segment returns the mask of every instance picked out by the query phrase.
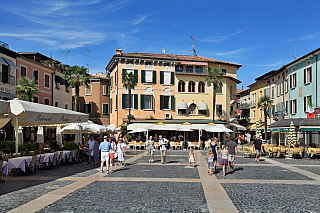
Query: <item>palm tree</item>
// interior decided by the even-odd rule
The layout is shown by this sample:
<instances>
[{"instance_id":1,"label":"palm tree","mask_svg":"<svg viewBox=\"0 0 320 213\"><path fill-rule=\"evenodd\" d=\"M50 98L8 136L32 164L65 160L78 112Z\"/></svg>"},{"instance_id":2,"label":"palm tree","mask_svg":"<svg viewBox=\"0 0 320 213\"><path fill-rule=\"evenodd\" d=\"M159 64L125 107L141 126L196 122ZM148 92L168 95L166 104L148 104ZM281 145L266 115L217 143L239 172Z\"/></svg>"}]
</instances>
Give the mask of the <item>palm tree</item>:
<instances>
[{"instance_id":1,"label":"palm tree","mask_svg":"<svg viewBox=\"0 0 320 213\"><path fill-rule=\"evenodd\" d=\"M90 82L90 76L87 72L87 68L83 67L85 66L80 67L78 66L74 66L70 67L66 66L65 68L64 66L65 72L65 80L69 83L70 87L75 89L75 97L74 102L75 106L74 109L76 112L77 108L77 103L79 95L80 86L84 86L88 87Z\"/></svg>"},{"instance_id":2,"label":"palm tree","mask_svg":"<svg viewBox=\"0 0 320 213\"><path fill-rule=\"evenodd\" d=\"M209 67L207 75L204 80L207 81L207 85L209 86L213 85L213 113L212 111L213 117L213 123L215 120L215 113L216 95L216 91L217 87L221 87L223 85L222 82L223 77L222 77L225 73L221 71L221 70L217 68L213 68Z\"/></svg>"},{"instance_id":3,"label":"palm tree","mask_svg":"<svg viewBox=\"0 0 320 213\"><path fill-rule=\"evenodd\" d=\"M128 124L130 124L131 114L131 90L132 90L136 87L137 83L136 84L135 78L137 78L137 75L133 74L135 73L130 72L126 72L123 77L123 86L128 90L129 96L129 111Z\"/></svg>"},{"instance_id":4,"label":"palm tree","mask_svg":"<svg viewBox=\"0 0 320 213\"><path fill-rule=\"evenodd\" d=\"M268 107L270 109L274 107L272 104L273 104L273 100L272 100L267 96L262 96L259 100L258 104L258 108L262 109L264 113L264 126L265 136L265 140L268 140L267 129L267 111Z\"/></svg>"},{"instance_id":5,"label":"palm tree","mask_svg":"<svg viewBox=\"0 0 320 213\"><path fill-rule=\"evenodd\" d=\"M38 84L35 78L30 79L30 78L23 76L18 80L18 84L19 85L15 86L15 90L16 90L18 94L17 96L20 100L32 102L34 101L34 94L36 94L40 91L39 90L36 86Z\"/></svg>"}]
</instances>

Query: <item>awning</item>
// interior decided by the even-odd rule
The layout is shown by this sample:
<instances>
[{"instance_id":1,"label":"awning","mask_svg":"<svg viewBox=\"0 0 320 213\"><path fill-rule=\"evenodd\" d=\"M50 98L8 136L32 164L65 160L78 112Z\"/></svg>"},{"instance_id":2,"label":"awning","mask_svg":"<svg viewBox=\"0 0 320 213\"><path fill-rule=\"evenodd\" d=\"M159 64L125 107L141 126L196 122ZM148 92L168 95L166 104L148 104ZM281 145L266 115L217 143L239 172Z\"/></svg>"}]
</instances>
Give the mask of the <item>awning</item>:
<instances>
[{"instance_id":1,"label":"awning","mask_svg":"<svg viewBox=\"0 0 320 213\"><path fill-rule=\"evenodd\" d=\"M7 61L6 63L2 57L0 57L0 63L7 65Z\"/></svg>"},{"instance_id":2,"label":"awning","mask_svg":"<svg viewBox=\"0 0 320 213\"><path fill-rule=\"evenodd\" d=\"M208 66L208 63L206 62L192 62L184 61L180 61L180 64L185 65L197 65L204 66Z\"/></svg>"},{"instance_id":3,"label":"awning","mask_svg":"<svg viewBox=\"0 0 320 213\"><path fill-rule=\"evenodd\" d=\"M55 75L55 81L56 83L60 83L61 85L65 85L65 80L61 77L57 75Z\"/></svg>"},{"instance_id":4,"label":"awning","mask_svg":"<svg viewBox=\"0 0 320 213\"><path fill-rule=\"evenodd\" d=\"M16 66L17 65L10 60L5 58L4 58L3 58L9 65L17 69L20 69Z\"/></svg>"},{"instance_id":5,"label":"awning","mask_svg":"<svg viewBox=\"0 0 320 213\"><path fill-rule=\"evenodd\" d=\"M188 106L186 102L182 101L178 103L177 108L178 109L182 110L187 109L188 109Z\"/></svg>"},{"instance_id":6,"label":"awning","mask_svg":"<svg viewBox=\"0 0 320 213\"><path fill-rule=\"evenodd\" d=\"M320 126L301 126L300 129L302 131L320 131Z\"/></svg>"},{"instance_id":7,"label":"awning","mask_svg":"<svg viewBox=\"0 0 320 213\"><path fill-rule=\"evenodd\" d=\"M279 132L289 131L290 128L288 127L280 127L276 128L268 128L267 130L268 132L273 131L281 131Z\"/></svg>"},{"instance_id":8,"label":"awning","mask_svg":"<svg viewBox=\"0 0 320 213\"><path fill-rule=\"evenodd\" d=\"M235 127L239 130L246 130L246 128L239 124L235 123L229 123L230 126L234 126Z\"/></svg>"},{"instance_id":9,"label":"awning","mask_svg":"<svg viewBox=\"0 0 320 213\"><path fill-rule=\"evenodd\" d=\"M198 105L198 110L208 110L208 105L206 103L202 102L201 101Z\"/></svg>"}]
</instances>

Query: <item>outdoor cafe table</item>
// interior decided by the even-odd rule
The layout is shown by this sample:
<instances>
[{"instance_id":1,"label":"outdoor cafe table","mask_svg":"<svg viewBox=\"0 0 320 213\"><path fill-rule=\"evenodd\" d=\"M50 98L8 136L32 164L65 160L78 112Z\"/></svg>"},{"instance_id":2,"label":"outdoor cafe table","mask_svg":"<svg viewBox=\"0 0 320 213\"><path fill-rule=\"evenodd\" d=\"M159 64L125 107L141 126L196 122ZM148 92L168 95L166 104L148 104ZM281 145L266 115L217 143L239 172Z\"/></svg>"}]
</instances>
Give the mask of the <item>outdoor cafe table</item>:
<instances>
[{"instance_id":1,"label":"outdoor cafe table","mask_svg":"<svg viewBox=\"0 0 320 213\"><path fill-rule=\"evenodd\" d=\"M45 156L43 162L44 164L45 162L47 166L51 160L52 162L54 155L54 153L44 153L46 154L41 154L37 155L37 163L40 159L40 156L44 155Z\"/></svg>"},{"instance_id":2,"label":"outdoor cafe table","mask_svg":"<svg viewBox=\"0 0 320 213\"><path fill-rule=\"evenodd\" d=\"M70 154L70 150L65 150L63 151L62 152L62 158L64 162L67 155L68 157Z\"/></svg>"},{"instance_id":3,"label":"outdoor cafe table","mask_svg":"<svg viewBox=\"0 0 320 213\"><path fill-rule=\"evenodd\" d=\"M32 156L25 156L25 157L9 158L8 161L8 170L10 173L12 169L19 168L23 171L25 172L26 163L28 166L31 162L32 158Z\"/></svg>"},{"instance_id":4,"label":"outdoor cafe table","mask_svg":"<svg viewBox=\"0 0 320 213\"><path fill-rule=\"evenodd\" d=\"M5 161L4 160L2 167L2 173L6 175L7 177L8 173L8 163Z\"/></svg>"}]
</instances>

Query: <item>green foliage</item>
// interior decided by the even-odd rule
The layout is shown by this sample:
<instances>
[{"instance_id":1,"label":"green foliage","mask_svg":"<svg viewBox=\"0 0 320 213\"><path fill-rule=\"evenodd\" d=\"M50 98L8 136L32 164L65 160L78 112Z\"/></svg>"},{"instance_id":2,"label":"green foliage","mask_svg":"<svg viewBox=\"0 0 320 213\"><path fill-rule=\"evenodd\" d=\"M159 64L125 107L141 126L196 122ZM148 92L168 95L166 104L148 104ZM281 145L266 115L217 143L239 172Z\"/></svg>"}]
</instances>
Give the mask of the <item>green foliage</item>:
<instances>
[{"instance_id":1,"label":"green foliage","mask_svg":"<svg viewBox=\"0 0 320 213\"><path fill-rule=\"evenodd\" d=\"M49 144L50 148L56 151L58 147L57 141L55 140L50 139Z\"/></svg>"},{"instance_id":2,"label":"green foliage","mask_svg":"<svg viewBox=\"0 0 320 213\"><path fill-rule=\"evenodd\" d=\"M36 94L40 91L39 90L36 85L38 84L35 78L30 79L30 78L23 76L18 80L18 85L14 87L17 92L17 96L20 100L32 102L34 101L34 94Z\"/></svg>"},{"instance_id":3,"label":"green foliage","mask_svg":"<svg viewBox=\"0 0 320 213\"><path fill-rule=\"evenodd\" d=\"M23 146L23 151L27 152L28 153L29 151L33 151L38 149L39 148L39 144L36 142L26 142L28 143L24 143Z\"/></svg>"},{"instance_id":4,"label":"green foliage","mask_svg":"<svg viewBox=\"0 0 320 213\"><path fill-rule=\"evenodd\" d=\"M65 142L64 147L65 150L74 150L79 148L79 146L72 141L67 141L69 142Z\"/></svg>"},{"instance_id":5,"label":"green foliage","mask_svg":"<svg viewBox=\"0 0 320 213\"><path fill-rule=\"evenodd\" d=\"M273 104L273 100L272 100L267 96L262 96L259 100L258 104L258 108L260 108L264 110L267 110L267 108L271 108L275 107L271 104Z\"/></svg>"},{"instance_id":6,"label":"green foliage","mask_svg":"<svg viewBox=\"0 0 320 213\"><path fill-rule=\"evenodd\" d=\"M15 141L1 141L0 144L0 151L2 151L6 154L13 153L15 152Z\"/></svg>"},{"instance_id":7,"label":"green foliage","mask_svg":"<svg viewBox=\"0 0 320 213\"><path fill-rule=\"evenodd\" d=\"M128 126L123 124L120 126L120 130L123 136L126 136L128 139L128 141L131 141L132 137L132 135L128 133L127 127Z\"/></svg>"},{"instance_id":8,"label":"green foliage","mask_svg":"<svg viewBox=\"0 0 320 213\"><path fill-rule=\"evenodd\" d=\"M131 90L135 90L133 89L135 88L137 84L135 80L136 77L137 79L137 75L133 74L135 73L130 72L126 72L123 77L123 86L128 90L129 98L129 105L128 116L129 114L128 118L128 122L130 125L131 113Z\"/></svg>"}]
</instances>

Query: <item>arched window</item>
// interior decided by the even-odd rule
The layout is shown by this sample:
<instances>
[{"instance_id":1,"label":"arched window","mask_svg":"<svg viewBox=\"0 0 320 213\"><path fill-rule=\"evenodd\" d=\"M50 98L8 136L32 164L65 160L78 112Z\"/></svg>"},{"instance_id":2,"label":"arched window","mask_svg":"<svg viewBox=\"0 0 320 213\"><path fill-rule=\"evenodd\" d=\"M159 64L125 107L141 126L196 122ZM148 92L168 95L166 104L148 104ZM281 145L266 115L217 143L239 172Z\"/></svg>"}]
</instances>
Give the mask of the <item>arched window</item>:
<instances>
[{"instance_id":1,"label":"arched window","mask_svg":"<svg viewBox=\"0 0 320 213\"><path fill-rule=\"evenodd\" d=\"M185 92L185 82L181 80L178 82L178 92Z\"/></svg>"},{"instance_id":2,"label":"arched window","mask_svg":"<svg viewBox=\"0 0 320 213\"><path fill-rule=\"evenodd\" d=\"M205 93L205 83L201 81L199 82L198 91L200 93Z\"/></svg>"},{"instance_id":3,"label":"arched window","mask_svg":"<svg viewBox=\"0 0 320 213\"><path fill-rule=\"evenodd\" d=\"M190 81L188 87L188 92L195 92L195 82L194 81Z\"/></svg>"},{"instance_id":4,"label":"arched window","mask_svg":"<svg viewBox=\"0 0 320 213\"><path fill-rule=\"evenodd\" d=\"M189 105L189 110L188 108L189 114L195 114L196 112L196 104L193 103Z\"/></svg>"}]
</instances>

